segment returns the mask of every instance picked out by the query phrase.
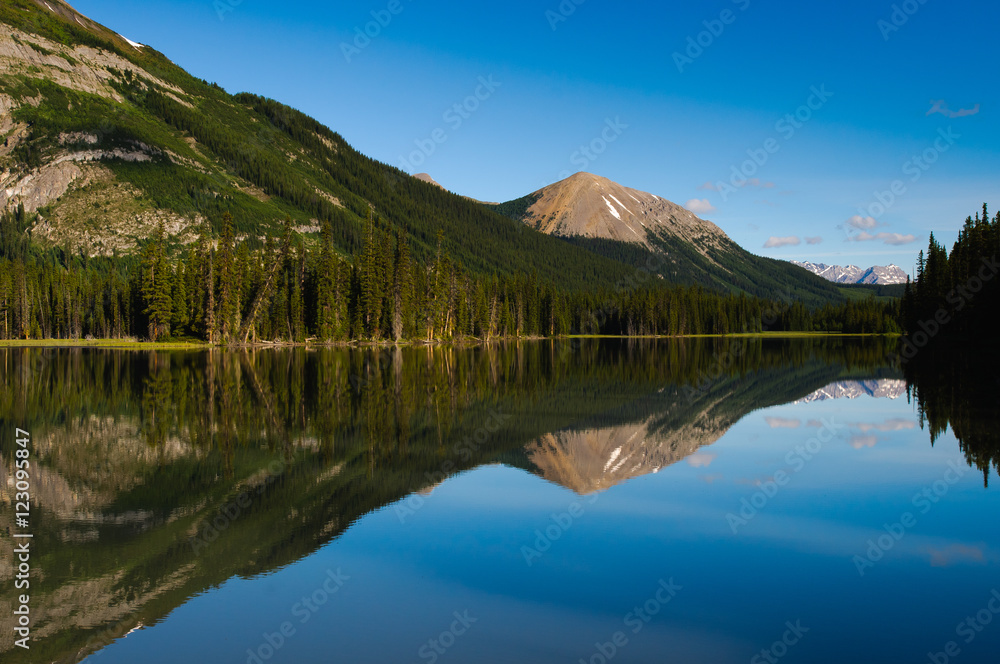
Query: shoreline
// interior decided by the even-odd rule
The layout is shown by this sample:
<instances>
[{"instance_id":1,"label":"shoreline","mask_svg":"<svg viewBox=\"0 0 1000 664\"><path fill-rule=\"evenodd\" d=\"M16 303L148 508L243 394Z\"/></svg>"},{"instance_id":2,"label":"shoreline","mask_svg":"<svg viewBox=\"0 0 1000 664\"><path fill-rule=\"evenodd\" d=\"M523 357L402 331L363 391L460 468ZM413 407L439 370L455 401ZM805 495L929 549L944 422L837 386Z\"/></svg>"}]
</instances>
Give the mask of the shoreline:
<instances>
[{"instance_id":1,"label":"shoreline","mask_svg":"<svg viewBox=\"0 0 1000 664\"><path fill-rule=\"evenodd\" d=\"M455 340L429 342L421 340L394 342L345 341L341 342L262 342L226 345L195 341L161 342L109 339L74 340L70 339L0 340L0 348L102 348L124 350L178 350L316 348L349 348L356 349L375 348L452 346L459 347L484 346L496 343L517 342L560 341L582 339L653 340L686 339L765 338L775 339L794 338L901 337L901 334L818 332L762 332L756 333L674 335L569 335L553 337L509 337L497 338L489 341L473 337Z\"/></svg>"}]
</instances>

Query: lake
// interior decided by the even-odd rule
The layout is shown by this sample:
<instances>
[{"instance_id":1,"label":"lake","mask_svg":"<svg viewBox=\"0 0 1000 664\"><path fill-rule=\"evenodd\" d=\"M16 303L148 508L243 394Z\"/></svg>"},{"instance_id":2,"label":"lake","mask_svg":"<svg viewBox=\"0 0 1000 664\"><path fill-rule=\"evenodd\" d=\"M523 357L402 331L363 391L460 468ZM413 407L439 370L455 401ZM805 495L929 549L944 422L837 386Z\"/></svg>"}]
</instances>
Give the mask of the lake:
<instances>
[{"instance_id":1,"label":"lake","mask_svg":"<svg viewBox=\"0 0 1000 664\"><path fill-rule=\"evenodd\" d=\"M873 338L541 341L473 348L309 349L147 351L76 348L0 349L2 392L0 651L4 662L211 663L562 662L993 662L1000 647L1000 496L997 374L979 358L895 363L896 341ZM30 515L26 528L15 523L17 427L29 434ZM30 590L15 590L14 549L30 533ZM14 645L22 592L30 592L30 651Z\"/></svg>"}]
</instances>

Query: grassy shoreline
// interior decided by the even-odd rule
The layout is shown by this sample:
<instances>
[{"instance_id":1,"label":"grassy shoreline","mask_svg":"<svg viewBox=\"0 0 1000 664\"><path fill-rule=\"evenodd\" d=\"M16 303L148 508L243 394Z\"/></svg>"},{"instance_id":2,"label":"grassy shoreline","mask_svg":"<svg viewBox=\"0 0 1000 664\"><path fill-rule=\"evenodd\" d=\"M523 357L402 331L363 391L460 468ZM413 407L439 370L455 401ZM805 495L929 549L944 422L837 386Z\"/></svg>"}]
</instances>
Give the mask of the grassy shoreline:
<instances>
[{"instance_id":1,"label":"grassy shoreline","mask_svg":"<svg viewBox=\"0 0 1000 664\"><path fill-rule=\"evenodd\" d=\"M614 335L569 335L557 337L530 337L497 339L491 342L476 338L469 338L444 342L406 341L398 343L353 341L347 342L261 342L243 345L211 345L207 342L197 341L158 342L111 339L73 340L53 339L25 340L0 340L0 348L36 347L41 348L95 348L161 350L185 350L215 348L250 348L255 349L300 347L313 348L336 347L351 348L460 345L478 345L500 341L531 341L587 339L639 339L648 340L726 338L833 338L856 337L899 337L899 334L870 334L826 332L763 332L723 334L618 336Z\"/></svg>"}]
</instances>

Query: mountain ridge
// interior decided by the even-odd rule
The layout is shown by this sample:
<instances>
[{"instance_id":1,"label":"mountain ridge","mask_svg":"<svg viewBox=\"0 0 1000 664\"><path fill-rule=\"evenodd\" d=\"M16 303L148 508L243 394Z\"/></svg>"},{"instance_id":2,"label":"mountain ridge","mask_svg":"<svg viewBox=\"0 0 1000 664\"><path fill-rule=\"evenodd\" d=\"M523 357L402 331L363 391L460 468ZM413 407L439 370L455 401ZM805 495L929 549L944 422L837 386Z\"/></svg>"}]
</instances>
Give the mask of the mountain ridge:
<instances>
[{"instance_id":1,"label":"mountain ridge","mask_svg":"<svg viewBox=\"0 0 1000 664\"><path fill-rule=\"evenodd\" d=\"M88 257L134 255L162 223L174 252L192 244L207 224L217 236L226 212L234 219L236 237L256 249L281 236L286 217L304 245L317 246L321 229L328 226L336 253L346 260L360 252L371 216L408 237L416 260L425 263L437 254L438 236L450 257L474 275L536 275L541 282L575 290L614 290L617 284L630 282L638 270L671 285L698 285L716 292L801 302L810 308L844 300L844 294L827 282L791 264L751 254L731 240L719 227L672 202L588 173L578 174L515 201L499 204L480 203L444 190L429 176L417 178L363 155L322 123L281 103L249 93L232 94L184 71L151 46L141 45L82 16L66 4L31 0L10 0L0 7L0 20L13 28L0 38L0 125L6 145L0 153L0 208L26 211L25 231L44 248L62 248Z\"/></svg>"},{"instance_id":2,"label":"mountain ridge","mask_svg":"<svg viewBox=\"0 0 1000 664\"><path fill-rule=\"evenodd\" d=\"M788 300L797 299L812 307L843 300L844 295L831 283L787 262L755 255L738 245L717 225L658 195L627 187L595 174L580 172L520 198L487 207L531 228L587 249L591 252L623 262L642 272L654 274L667 283L678 285L697 285L720 292L743 292L751 295Z\"/></svg>"},{"instance_id":3,"label":"mountain ridge","mask_svg":"<svg viewBox=\"0 0 1000 664\"><path fill-rule=\"evenodd\" d=\"M578 290L615 284L628 275L629 267L526 229L470 200L414 178L389 165L364 156L333 131L307 115L272 100L246 93L234 95L183 70L150 46L136 43L81 15L65 3L37 0L9 0L0 5L0 21L10 27L0 35L0 212L24 213L23 231L42 249L63 248L89 257L135 255L162 222L174 251L190 245L207 221L217 236L225 212L233 216L237 238L259 248L282 235L285 217L305 245L317 246L322 225L330 224L333 246L342 259L360 252L369 215L406 234L416 259L425 262L435 255L439 230L449 255L473 273L485 275L536 274L544 282Z\"/></svg>"},{"instance_id":4,"label":"mountain ridge","mask_svg":"<svg viewBox=\"0 0 1000 664\"><path fill-rule=\"evenodd\" d=\"M848 284L893 285L903 284L907 282L908 276L903 270L894 264L886 266L874 266L864 269L854 265L842 266L791 260L790 262L834 283Z\"/></svg>"}]
</instances>

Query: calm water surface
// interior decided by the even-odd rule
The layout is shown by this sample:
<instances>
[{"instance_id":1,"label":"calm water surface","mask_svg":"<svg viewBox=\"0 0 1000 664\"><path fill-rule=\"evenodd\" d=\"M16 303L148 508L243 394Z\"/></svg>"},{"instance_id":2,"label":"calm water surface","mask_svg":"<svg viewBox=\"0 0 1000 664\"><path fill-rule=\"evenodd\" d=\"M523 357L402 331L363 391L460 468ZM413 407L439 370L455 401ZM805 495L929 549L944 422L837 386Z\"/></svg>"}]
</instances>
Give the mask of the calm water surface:
<instances>
[{"instance_id":1,"label":"calm water surface","mask_svg":"<svg viewBox=\"0 0 1000 664\"><path fill-rule=\"evenodd\" d=\"M996 374L976 362L900 368L887 361L893 344L876 340L541 342L492 348L227 352L136 352L90 349L10 349L0 351L3 374L0 532L13 533L13 427L32 432L32 650L13 646L12 537L1 538L0 656L4 662L209 663L432 662L995 662L1000 651L1000 500Z\"/></svg>"}]
</instances>

